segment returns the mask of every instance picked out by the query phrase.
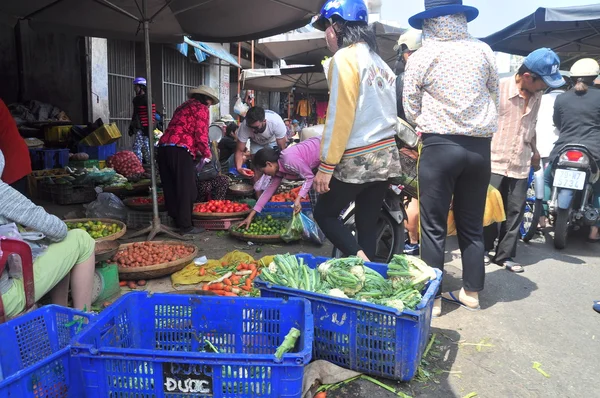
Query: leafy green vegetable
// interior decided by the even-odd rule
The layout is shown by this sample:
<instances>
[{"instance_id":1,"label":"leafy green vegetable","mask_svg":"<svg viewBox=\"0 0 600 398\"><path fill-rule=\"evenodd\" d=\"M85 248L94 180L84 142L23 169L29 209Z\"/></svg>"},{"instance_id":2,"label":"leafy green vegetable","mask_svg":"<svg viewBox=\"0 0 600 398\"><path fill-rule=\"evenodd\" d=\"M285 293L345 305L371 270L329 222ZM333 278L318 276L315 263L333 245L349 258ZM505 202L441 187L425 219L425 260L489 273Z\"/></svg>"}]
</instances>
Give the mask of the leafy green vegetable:
<instances>
[{"instance_id":1,"label":"leafy green vegetable","mask_svg":"<svg viewBox=\"0 0 600 398\"><path fill-rule=\"evenodd\" d=\"M304 264L302 260L298 261L294 255L287 254L275 256L273 261L268 267L264 268L260 277L265 282L297 289L326 294L331 296L368 302L396 309L401 312L405 309L415 309L422 299L421 291L430 278L435 278L435 271L420 261L414 265L412 259L406 259L402 256L395 256L395 263L389 265L388 274L395 275L396 280L386 279L380 274L371 268L364 266L364 262L356 257L329 260L313 269Z\"/></svg>"},{"instance_id":2,"label":"leafy green vegetable","mask_svg":"<svg viewBox=\"0 0 600 398\"><path fill-rule=\"evenodd\" d=\"M300 330L295 328L291 328L281 345L277 349L274 356L278 359L282 358L284 354L292 350L301 334Z\"/></svg>"},{"instance_id":3,"label":"leafy green vegetable","mask_svg":"<svg viewBox=\"0 0 600 398\"><path fill-rule=\"evenodd\" d=\"M321 276L330 286L339 288L347 295L351 297L360 291L364 287L366 279L365 269L363 260L356 257L350 257L352 258L334 259L329 260L318 267Z\"/></svg>"},{"instance_id":4,"label":"leafy green vegetable","mask_svg":"<svg viewBox=\"0 0 600 398\"><path fill-rule=\"evenodd\" d=\"M426 283L436 278L435 271L420 259L413 256L401 255L395 255L389 265L388 271L388 275L392 281L394 288L400 288L404 289L409 288L414 288L417 290L422 290Z\"/></svg>"}]
</instances>

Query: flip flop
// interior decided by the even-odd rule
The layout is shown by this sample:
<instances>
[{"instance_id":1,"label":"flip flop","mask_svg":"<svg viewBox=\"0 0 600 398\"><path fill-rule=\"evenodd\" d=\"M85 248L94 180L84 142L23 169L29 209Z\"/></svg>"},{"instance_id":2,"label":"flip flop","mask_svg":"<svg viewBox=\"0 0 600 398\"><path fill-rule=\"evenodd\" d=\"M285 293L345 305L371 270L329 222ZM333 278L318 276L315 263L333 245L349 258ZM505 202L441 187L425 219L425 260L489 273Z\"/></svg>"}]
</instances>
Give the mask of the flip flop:
<instances>
[{"instance_id":1,"label":"flip flop","mask_svg":"<svg viewBox=\"0 0 600 398\"><path fill-rule=\"evenodd\" d=\"M480 310L480 308L479 304L475 307L471 307L460 301L458 297L458 292L455 296L454 292L449 292L445 293L442 293L442 300L447 301L447 302L456 304L470 311L476 311Z\"/></svg>"},{"instance_id":2,"label":"flip flop","mask_svg":"<svg viewBox=\"0 0 600 398\"><path fill-rule=\"evenodd\" d=\"M593 309L597 312L600 313L600 301L595 301L593 305Z\"/></svg>"},{"instance_id":3,"label":"flip flop","mask_svg":"<svg viewBox=\"0 0 600 398\"><path fill-rule=\"evenodd\" d=\"M596 243L600 242L600 238L595 239L587 238L587 242L592 243Z\"/></svg>"},{"instance_id":4,"label":"flip flop","mask_svg":"<svg viewBox=\"0 0 600 398\"><path fill-rule=\"evenodd\" d=\"M507 270L514 273L523 273L525 270L523 266L511 260L503 260L505 261L497 262L496 264L501 267L503 267Z\"/></svg>"}]
</instances>

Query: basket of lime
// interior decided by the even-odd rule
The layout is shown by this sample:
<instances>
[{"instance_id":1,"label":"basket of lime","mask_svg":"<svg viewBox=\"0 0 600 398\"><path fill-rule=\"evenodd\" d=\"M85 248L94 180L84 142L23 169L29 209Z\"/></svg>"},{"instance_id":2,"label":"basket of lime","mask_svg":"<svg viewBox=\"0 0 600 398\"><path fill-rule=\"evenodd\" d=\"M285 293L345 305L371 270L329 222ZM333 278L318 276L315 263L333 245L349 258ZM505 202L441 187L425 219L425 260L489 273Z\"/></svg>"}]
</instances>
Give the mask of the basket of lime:
<instances>
[{"instance_id":1,"label":"basket of lime","mask_svg":"<svg viewBox=\"0 0 600 398\"><path fill-rule=\"evenodd\" d=\"M122 237L126 232L126 225L121 221L109 219L99 219L90 218L86 219L75 219L65 220L68 230L79 229L85 230L93 238L98 242L116 240Z\"/></svg>"}]
</instances>

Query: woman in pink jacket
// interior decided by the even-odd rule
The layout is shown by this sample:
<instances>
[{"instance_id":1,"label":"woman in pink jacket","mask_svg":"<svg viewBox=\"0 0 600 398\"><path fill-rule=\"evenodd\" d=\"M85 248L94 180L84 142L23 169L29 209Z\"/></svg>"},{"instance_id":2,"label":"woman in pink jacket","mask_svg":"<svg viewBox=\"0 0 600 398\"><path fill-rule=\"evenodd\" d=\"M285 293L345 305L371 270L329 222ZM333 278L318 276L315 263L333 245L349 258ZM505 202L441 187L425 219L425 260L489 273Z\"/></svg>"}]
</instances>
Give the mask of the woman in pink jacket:
<instances>
[{"instance_id":1,"label":"woman in pink jacket","mask_svg":"<svg viewBox=\"0 0 600 398\"><path fill-rule=\"evenodd\" d=\"M240 225L248 227L256 214L261 212L264 206L271 198L274 195L284 178L290 180L304 180L304 183L294 204L294 212L297 213L301 211L301 199L306 197L311 189L316 171L320 163L320 153L321 137L314 137L288 148L280 152L278 149L266 148L262 149L255 154L253 160L254 165L263 173L272 177L269 185L259 198L251 213L248 216ZM311 202L314 208L313 198L311 196Z\"/></svg>"}]
</instances>

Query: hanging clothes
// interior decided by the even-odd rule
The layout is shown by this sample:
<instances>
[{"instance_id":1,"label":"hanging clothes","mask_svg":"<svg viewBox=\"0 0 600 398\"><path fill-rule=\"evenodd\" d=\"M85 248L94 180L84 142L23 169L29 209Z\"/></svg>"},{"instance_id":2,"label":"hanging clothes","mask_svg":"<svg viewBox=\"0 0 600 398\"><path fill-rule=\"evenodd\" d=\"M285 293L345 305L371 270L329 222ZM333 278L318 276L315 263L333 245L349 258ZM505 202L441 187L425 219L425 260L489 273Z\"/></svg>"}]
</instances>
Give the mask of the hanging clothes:
<instances>
[{"instance_id":1,"label":"hanging clothes","mask_svg":"<svg viewBox=\"0 0 600 398\"><path fill-rule=\"evenodd\" d=\"M303 117L309 117L311 113L311 107L309 102L307 99L303 99L299 101L298 102L296 113L300 116Z\"/></svg>"},{"instance_id":2,"label":"hanging clothes","mask_svg":"<svg viewBox=\"0 0 600 398\"><path fill-rule=\"evenodd\" d=\"M327 111L328 103L327 101L318 101L316 104L316 110L317 118L322 119L324 119L326 116Z\"/></svg>"}]
</instances>

